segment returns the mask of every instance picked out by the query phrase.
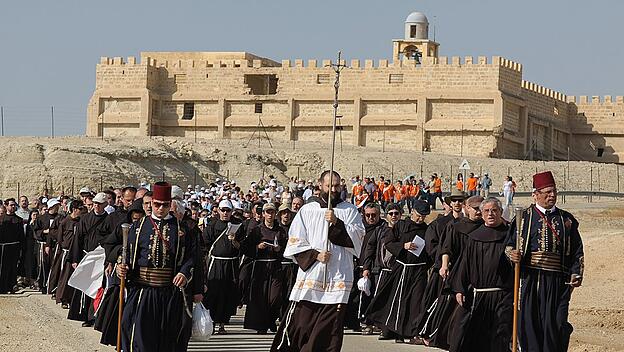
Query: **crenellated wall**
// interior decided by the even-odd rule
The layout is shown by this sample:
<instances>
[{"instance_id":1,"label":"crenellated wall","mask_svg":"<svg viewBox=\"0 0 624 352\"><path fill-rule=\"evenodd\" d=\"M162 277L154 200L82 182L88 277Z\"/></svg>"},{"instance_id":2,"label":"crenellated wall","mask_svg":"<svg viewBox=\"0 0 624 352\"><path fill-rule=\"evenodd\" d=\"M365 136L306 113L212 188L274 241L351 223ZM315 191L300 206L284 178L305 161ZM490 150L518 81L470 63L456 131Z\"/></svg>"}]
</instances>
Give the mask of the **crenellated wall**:
<instances>
[{"instance_id":1,"label":"crenellated wall","mask_svg":"<svg viewBox=\"0 0 624 352\"><path fill-rule=\"evenodd\" d=\"M390 147L455 154L510 158L565 159L570 146L574 156L596 161L596 148L604 148L609 160L619 161L624 145L624 102L622 97L600 99L581 97L578 102L573 97L522 79L523 69L521 64L502 57L440 57L424 57L419 65L413 60L390 61L369 59L342 61L348 67L341 71L338 127L343 143L363 146ZM87 134L91 136L136 135L166 135L205 138L247 138L257 132L260 121L270 138L290 140L328 140L332 123L335 73L331 67L332 60L284 60L280 62L243 52L143 52L140 60L102 57L96 68L96 87L89 104ZM193 107L192 116L185 116L185 105ZM457 137L461 140L461 147L457 148Z\"/></svg>"}]
</instances>

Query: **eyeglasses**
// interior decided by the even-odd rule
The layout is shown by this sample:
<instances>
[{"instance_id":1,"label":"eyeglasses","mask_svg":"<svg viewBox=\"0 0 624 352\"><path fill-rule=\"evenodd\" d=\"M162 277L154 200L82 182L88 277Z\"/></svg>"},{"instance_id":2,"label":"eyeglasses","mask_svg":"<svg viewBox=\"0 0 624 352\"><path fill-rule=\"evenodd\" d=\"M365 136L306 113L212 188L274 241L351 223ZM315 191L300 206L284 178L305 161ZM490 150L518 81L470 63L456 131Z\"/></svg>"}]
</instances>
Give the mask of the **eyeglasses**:
<instances>
[{"instance_id":1,"label":"eyeglasses","mask_svg":"<svg viewBox=\"0 0 624 352\"><path fill-rule=\"evenodd\" d=\"M470 207L477 212L481 212L481 210L479 206L472 206L474 207Z\"/></svg>"},{"instance_id":2,"label":"eyeglasses","mask_svg":"<svg viewBox=\"0 0 624 352\"><path fill-rule=\"evenodd\" d=\"M553 189L549 190L541 190L537 191L538 193L543 194L553 194L553 195L557 193L557 190L556 189Z\"/></svg>"},{"instance_id":3,"label":"eyeglasses","mask_svg":"<svg viewBox=\"0 0 624 352\"><path fill-rule=\"evenodd\" d=\"M367 213L366 212L365 217L369 218L373 218L378 216L378 214L376 213Z\"/></svg>"},{"instance_id":4,"label":"eyeglasses","mask_svg":"<svg viewBox=\"0 0 624 352\"><path fill-rule=\"evenodd\" d=\"M160 208L162 207L166 208L170 207L171 203L169 202L153 202L153 206L156 208Z\"/></svg>"},{"instance_id":5,"label":"eyeglasses","mask_svg":"<svg viewBox=\"0 0 624 352\"><path fill-rule=\"evenodd\" d=\"M233 209L225 208L220 208L218 209L222 212L228 213L226 212L231 212L232 210Z\"/></svg>"},{"instance_id":6,"label":"eyeglasses","mask_svg":"<svg viewBox=\"0 0 624 352\"><path fill-rule=\"evenodd\" d=\"M388 212L388 215L391 216L399 216L400 214L401 213L396 211L395 211Z\"/></svg>"}]
</instances>

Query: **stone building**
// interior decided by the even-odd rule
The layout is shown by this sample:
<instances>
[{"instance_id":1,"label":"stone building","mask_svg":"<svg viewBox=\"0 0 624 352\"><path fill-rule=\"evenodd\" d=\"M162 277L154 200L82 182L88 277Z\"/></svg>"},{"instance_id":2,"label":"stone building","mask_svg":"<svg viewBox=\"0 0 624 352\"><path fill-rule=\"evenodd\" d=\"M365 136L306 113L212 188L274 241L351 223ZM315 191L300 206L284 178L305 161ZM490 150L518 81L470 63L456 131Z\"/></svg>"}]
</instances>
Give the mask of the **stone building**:
<instances>
[{"instance_id":1,"label":"stone building","mask_svg":"<svg viewBox=\"0 0 624 352\"><path fill-rule=\"evenodd\" d=\"M393 40L392 60L351 60L341 75L338 129L343 143L361 146L381 146L439 153L504 158L563 160L568 159L619 162L624 155L624 101L622 97L571 97L522 79L522 65L502 57L439 57L439 44L429 39L428 21L424 14L415 12L406 19L404 38ZM87 136L174 136L205 138L248 138L256 131L277 140L312 141L330 141L332 123L335 73L329 66L331 60L283 60L279 62L244 52L142 52L140 60L102 57L96 69L96 87L88 106Z\"/></svg>"}]
</instances>

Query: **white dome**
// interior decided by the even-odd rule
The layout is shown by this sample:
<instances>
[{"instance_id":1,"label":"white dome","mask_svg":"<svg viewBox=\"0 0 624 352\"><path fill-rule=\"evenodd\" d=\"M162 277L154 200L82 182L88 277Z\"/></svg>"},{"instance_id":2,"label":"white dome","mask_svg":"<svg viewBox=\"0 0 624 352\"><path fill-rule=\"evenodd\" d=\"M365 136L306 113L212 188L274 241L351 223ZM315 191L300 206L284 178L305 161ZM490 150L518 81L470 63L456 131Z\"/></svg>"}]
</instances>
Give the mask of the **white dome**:
<instances>
[{"instance_id":1,"label":"white dome","mask_svg":"<svg viewBox=\"0 0 624 352\"><path fill-rule=\"evenodd\" d=\"M419 12L413 12L407 17L405 22L408 23L427 23L428 25L428 20L426 16L423 13Z\"/></svg>"}]
</instances>

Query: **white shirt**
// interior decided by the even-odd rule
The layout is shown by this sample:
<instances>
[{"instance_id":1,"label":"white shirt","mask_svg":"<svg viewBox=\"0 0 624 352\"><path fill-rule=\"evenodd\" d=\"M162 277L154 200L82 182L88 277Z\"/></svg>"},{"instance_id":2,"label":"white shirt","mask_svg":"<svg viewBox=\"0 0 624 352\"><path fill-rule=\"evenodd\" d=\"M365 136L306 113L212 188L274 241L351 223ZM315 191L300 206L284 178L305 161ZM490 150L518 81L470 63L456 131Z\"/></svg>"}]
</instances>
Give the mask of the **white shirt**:
<instances>
[{"instance_id":1,"label":"white shirt","mask_svg":"<svg viewBox=\"0 0 624 352\"><path fill-rule=\"evenodd\" d=\"M303 196L304 201L308 201L306 200L313 195L313 193L312 189L308 188L304 191Z\"/></svg>"},{"instance_id":2,"label":"white shirt","mask_svg":"<svg viewBox=\"0 0 624 352\"><path fill-rule=\"evenodd\" d=\"M556 210L557 209L556 206L551 207L553 208L547 209L542 207L536 203L535 202L535 207L543 214L545 214L547 210L550 210L552 212Z\"/></svg>"},{"instance_id":3,"label":"white shirt","mask_svg":"<svg viewBox=\"0 0 624 352\"><path fill-rule=\"evenodd\" d=\"M323 304L332 304L347 303L354 279L353 274L353 256L357 257L360 252L365 231L361 216L353 204L346 202L341 202L333 209L336 217L344 222L347 232L353 243L354 248L347 248L329 243L330 259L328 263L324 264L317 261L305 272L299 267L296 280L289 299L296 302L303 300ZM319 251L325 250L329 226L324 217L327 209L322 207L316 201L303 206L296 215L289 230L289 239L283 256L296 262L295 255L312 249ZM327 269L327 286L323 290L324 273Z\"/></svg>"}]
</instances>

